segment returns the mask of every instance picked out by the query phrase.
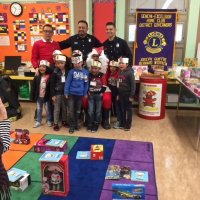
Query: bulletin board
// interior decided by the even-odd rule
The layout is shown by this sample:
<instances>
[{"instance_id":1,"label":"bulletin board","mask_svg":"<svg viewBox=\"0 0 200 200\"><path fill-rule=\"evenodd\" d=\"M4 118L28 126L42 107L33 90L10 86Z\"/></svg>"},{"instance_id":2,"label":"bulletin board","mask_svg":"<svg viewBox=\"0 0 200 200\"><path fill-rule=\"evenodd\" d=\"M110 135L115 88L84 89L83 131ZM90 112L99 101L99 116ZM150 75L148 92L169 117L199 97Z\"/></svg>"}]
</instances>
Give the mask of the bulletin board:
<instances>
[{"instance_id":1,"label":"bulletin board","mask_svg":"<svg viewBox=\"0 0 200 200\"><path fill-rule=\"evenodd\" d=\"M23 14L18 17L14 17L10 12L10 4L0 4L0 51L1 49L0 56L0 62L4 61L4 56L21 56L23 61L30 61L31 59L32 46L34 42L42 38L42 28L44 24L51 24L54 29L54 38L53 36L54 41L61 41L67 39L70 35L70 29L69 16L70 18L69 11L70 13L69 7L69 3L48 3L30 4L22 4L23 8ZM70 55L70 49L62 51L65 55Z\"/></svg>"}]
</instances>

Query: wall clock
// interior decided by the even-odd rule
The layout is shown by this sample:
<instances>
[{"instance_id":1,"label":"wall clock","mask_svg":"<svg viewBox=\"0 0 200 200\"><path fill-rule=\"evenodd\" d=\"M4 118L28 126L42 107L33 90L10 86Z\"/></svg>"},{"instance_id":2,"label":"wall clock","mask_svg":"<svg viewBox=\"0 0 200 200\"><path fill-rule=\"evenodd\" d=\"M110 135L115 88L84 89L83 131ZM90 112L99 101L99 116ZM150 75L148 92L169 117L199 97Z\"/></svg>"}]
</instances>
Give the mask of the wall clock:
<instances>
[{"instance_id":1,"label":"wall clock","mask_svg":"<svg viewBox=\"0 0 200 200\"><path fill-rule=\"evenodd\" d=\"M20 3L16 2L15 2L11 4L10 7L10 11L13 16L21 16L23 12L23 7Z\"/></svg>"}]
</instances>

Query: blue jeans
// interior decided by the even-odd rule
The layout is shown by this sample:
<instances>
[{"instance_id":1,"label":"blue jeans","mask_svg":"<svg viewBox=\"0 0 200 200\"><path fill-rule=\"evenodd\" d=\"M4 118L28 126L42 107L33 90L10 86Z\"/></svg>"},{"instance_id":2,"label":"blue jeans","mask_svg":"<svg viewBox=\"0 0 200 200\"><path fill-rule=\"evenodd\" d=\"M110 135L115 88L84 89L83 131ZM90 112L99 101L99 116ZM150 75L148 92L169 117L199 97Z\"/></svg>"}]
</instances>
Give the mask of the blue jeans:
<instances>
[{"instance_id":1,"label":"blue jeans","mask_svg":"<svg viewBox=\"0 0 200 200\"><path fill-rule=\"evenodd\" d=\"M119 122L121 126L131 126L132 120L132 102L129 101L129 95L119 95L119 106L118 115L117 115L119 118Z\"/></svg>"},{"instance_id":2,"label":"blue jeans","mask_svg":"<svg viewBox=\"0 0 200 200\"><path fill-rule=\"evenodd\" d=\"M43 106L46 106L47 112L47 120L48 122L52 122L52 117L51 112L50 103L49 101L45 102L44 103L44 98L40 97L38 97L37 102L37 122L42 123L42 116Z\"/></svg>"},{"instance_id":3,"label":"blue jeans","mask_svg":"<svg viewBox=\"0 0 200 200\"><path fill-rule=\"evenodd\" d=\"M76 128L78 125L78 121L81 110L82 100L82 96L74 95L72 95L70 94L67 101L68 107L69 122L69 126L72 128Z\"/></svg>"},{"instance_id":4,"label":"blue jeans","mask_svg":"<svg viewBox=\"0 0 200 200\"><path fill-rule=\"evenodd\" d=\"M89 118L88 122L88 126L92 126L94 124L92 123L100 124L101 120L102 104L102 96L98 93L96 94L90 94L88 97L88 114Z\"/></svg>"}]
</instances>

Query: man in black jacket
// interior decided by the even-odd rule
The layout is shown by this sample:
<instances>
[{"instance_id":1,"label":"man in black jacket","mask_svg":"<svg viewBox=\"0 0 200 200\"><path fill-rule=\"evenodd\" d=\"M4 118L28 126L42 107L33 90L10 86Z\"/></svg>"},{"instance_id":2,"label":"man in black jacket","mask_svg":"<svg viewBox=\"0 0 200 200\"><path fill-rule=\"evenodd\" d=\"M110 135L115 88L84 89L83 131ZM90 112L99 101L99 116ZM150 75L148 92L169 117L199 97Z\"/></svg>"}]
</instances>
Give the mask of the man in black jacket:
<instances>
[{"instance_id":1,"label":"man in black jacket","mask_svg":"<svg viewBox=\"0 0 200 200\"><path fill-rule=\"evenodd\" d=\"M98 47L102 46L101 42L95 37L93 35L87 34L88 28L88 24L86 21L82 20L81 19L78 23L78 34L76 34L63 41L59 42L59 43L61 50L71 47L71 49L72 51L77 50L81 51L83 54L83 60L86 61L87 57L87 55L91 52L94 47Z\"/></svg>"},{"instance_id":2,"label":"man in black jacket","mask_svg":"<svg viewBox=\"0 0 200 200\"><path fill-rule=\"evenodd\" d=\"M116 28L114 23L112 22L107 22L106 27L106 31L108 38L103 44L104 48L105 55L107 56L110 61L113 60L117 60L121 57L125 57L129 59L129 66L130 68L133 64L133 57L130 49L126 41L116 36Z\"/></svg>"}]
</instances>

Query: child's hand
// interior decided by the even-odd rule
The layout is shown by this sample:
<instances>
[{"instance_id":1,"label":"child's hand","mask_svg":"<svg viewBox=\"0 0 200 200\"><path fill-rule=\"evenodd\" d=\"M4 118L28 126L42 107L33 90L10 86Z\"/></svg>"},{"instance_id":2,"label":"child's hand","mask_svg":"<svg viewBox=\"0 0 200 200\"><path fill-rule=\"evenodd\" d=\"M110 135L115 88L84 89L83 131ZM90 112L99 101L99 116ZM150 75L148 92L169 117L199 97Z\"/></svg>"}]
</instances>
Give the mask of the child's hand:
<instances>
[{"instance_id":1,"label":"child's hand","mask_svg":"<svg viewBox=\"0 0 200 200\"><path fill-rule=\"evenodd\" d=\"M119 96L117 96L116 98L117 102L119 100Z\"/></svg>"},{"instance_id":2,"label":"child's hand","mask_svg":"<svg viewBox=\"0 0 200 200\"><path fill-rule=\"evenodd\" d=\"M0 120L4 120L7 119L7 112L3 103L0 97Z\"/></svg>"},{"instance_id":3,"label":"child's hand","mask_svg":"<svg viewBox=\"0 0 200 200\"><path fill-rule=\"evenodd\" d=\"M65 95L65 98L68 99L68 95Z\"/></svg>"},{"instance_id":4,"label":"child's hand","mask_svg":"<svg viewBox=\"0 0 200 200\"><path fill-rule=\"evenodd\" d=\"M52 99L53 103L57 102L56 101L56 96L53 96Z\"/></svg>"}]
</instances>

